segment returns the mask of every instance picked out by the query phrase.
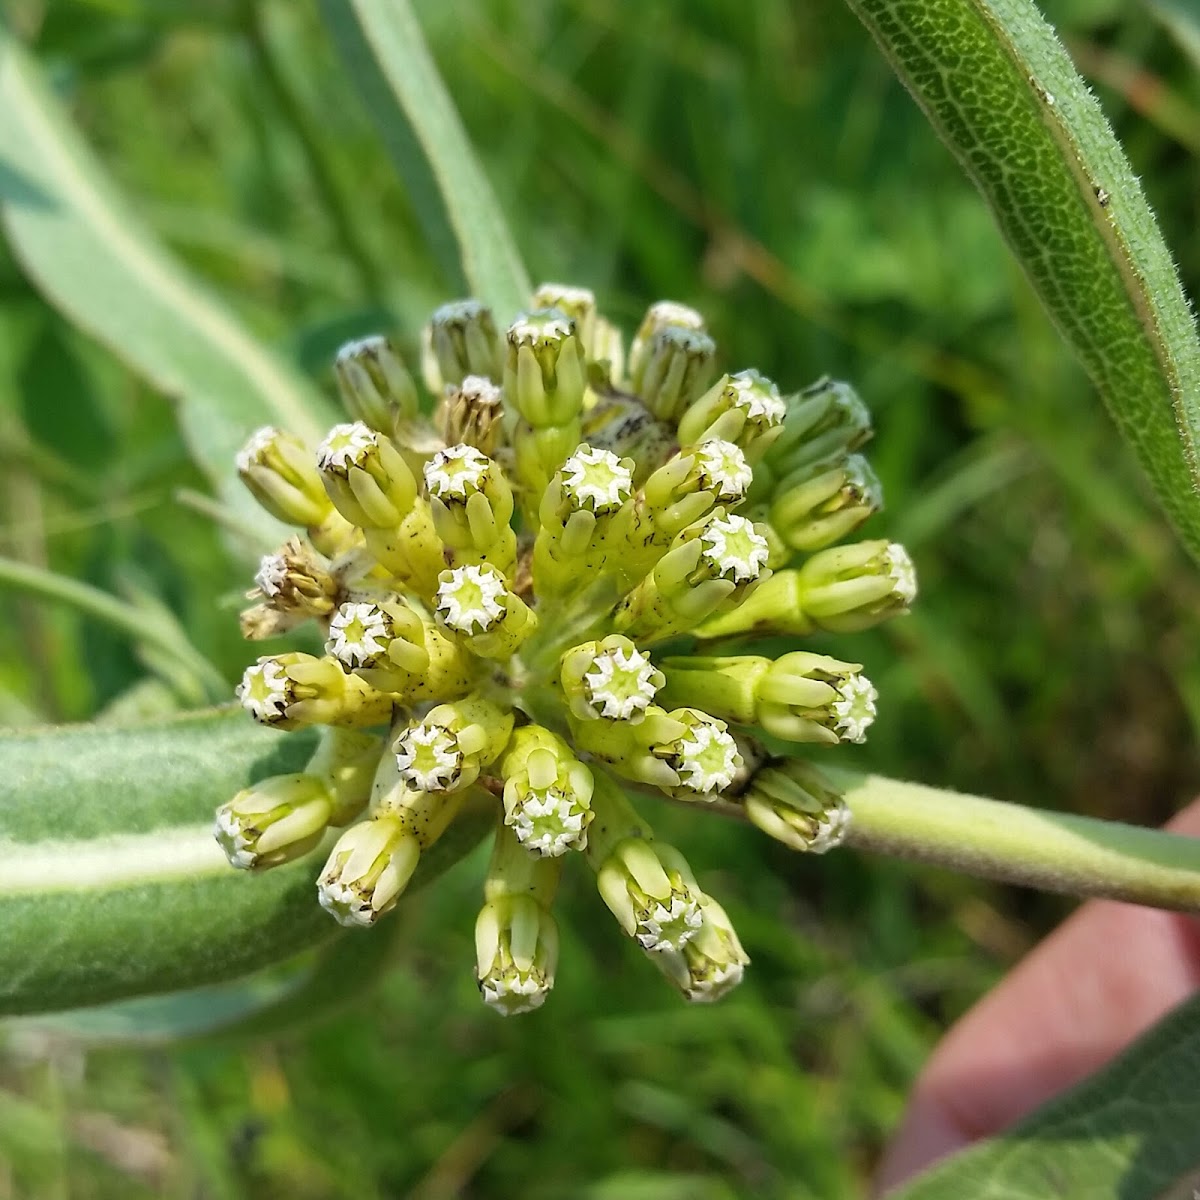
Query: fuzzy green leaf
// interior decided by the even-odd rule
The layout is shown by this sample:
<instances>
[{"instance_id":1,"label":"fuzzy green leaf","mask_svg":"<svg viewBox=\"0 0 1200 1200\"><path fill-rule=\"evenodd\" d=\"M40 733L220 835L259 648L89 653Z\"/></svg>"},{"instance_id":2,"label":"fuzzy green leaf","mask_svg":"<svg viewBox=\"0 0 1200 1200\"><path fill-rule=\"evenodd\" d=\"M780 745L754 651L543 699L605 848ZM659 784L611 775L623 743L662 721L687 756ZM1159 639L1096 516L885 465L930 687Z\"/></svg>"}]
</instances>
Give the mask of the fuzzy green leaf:
<instances>
[{"instance_id":1,"label":"fuzzy green leaf","mask_svg":"<svg viewBox=\"0 0 1200 1200\"><path fill-rule=\"evenodd\" d=\"M244 521L273 537L280 528L250 501L234 476L234 454L254 427L274 422L311 441L319 437L327 414L321 398L296 371L256 340L158 244L120 195L70 121L37 64L0 23L0 221L15 254L28 277L65 316L100 340L150 383L177 402L182 427L193 457Z\"/></svg>"},{"instance_id":2,"label":"fuzzy green leaf","mask_svg":"<svg viewBox=\"0 0 1200 1200\"><path fill-rule=\"evenodd\" d=\"M1045 1106L1008 1133L957 1156L892 1195L897 1200L1047 1200L1191 1200L1200 1184L1200 1092L1195 1085L1200 1069L1200 998L1185 1004L1134 1045L1113 1064L1065 1096ZM986 1089L990 1082L982 1077L971 1085Z\"/></svg>"},{"instance_id":3,"label":"fuzzy green leaf","mask_svg":"<svg viewBox=\"0 0 1200 1200\"><path fill-rule=\"evenodd\" d=\"M1144 194L1096 101L1076 73L1064 49L1030 0L847 0L877 40L892 65L983 194L1003 232L1052 316L1089 372L1191 553L1200 558L1200 499L1197 495L1197 447L1200 440L1200 346L1189 306Z\"/></svg>"},{"instance_id":4,"label":"fuzzy green leaf","mask_svg":"<svg viewBox=\"0 0 1200 1200\"><path fill-rule=\"evenodd\" d=\"M531 286L492 188L480 165L427 46L418 21L408 0L347 0L321 0L325 21L401 174L412 191L417 208L437 244L447 222L456 241L465 279L473 294L489 302L504 319L527 304ZM432 212L429 183L431 173L444 212Z\"/></svg>"},{"instance_id":5,"label":"fuzzy green leaf","mask_svg":"<svg viewBox=\"0 0 1200 1200\"><path fill-rule=\"evenodd\" d=\"M329 940L339 928L318 905L313 884L325 854L320 850L297 862L255 876L230 869L212 836L214 807L254 780L301 768L315 741L309 734L283 735L257 727L238 710L218 709L137 727L77 726L0 735L0 999L0 1014L51 1011L233 979ZM478 841L491 822L486 814L468 812L422 861L418 877L433 878Z\"/></svg>"}]
</instances>

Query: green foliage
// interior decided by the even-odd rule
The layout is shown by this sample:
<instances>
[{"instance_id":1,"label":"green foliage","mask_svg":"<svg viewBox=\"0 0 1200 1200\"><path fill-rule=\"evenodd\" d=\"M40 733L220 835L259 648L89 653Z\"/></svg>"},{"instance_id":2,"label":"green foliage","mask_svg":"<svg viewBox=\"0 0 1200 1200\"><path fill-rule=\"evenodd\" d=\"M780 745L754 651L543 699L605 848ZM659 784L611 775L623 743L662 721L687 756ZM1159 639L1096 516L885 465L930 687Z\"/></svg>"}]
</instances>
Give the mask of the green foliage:
<instances>
[{"instance_id":1,"label":"green foliage","mask_svg":"<svg viewBox=\"0 0 1200 1200\"><path fill-rule=\"evenodd\" d=\"M0 812L0 905L4 935L0 942L0 1013L46 1011L230 979L330 939L337 930L315 903L313 885L321 860L317 854L254 878L232 872L212 837L212 812L217 805L259 778L301 769L314 744L310 735L281 736L247 722L240 710L224 709L137 726L69 727L0 737L0 771L11 789ZM435 876L486 832L490 823L484 814L468 814L422 867L422 878Z\"/></svg>"},{"instance_id":2,"label":"green foliage","mask_svg":"<svg viewBox=\"0 0 1200 1200\"><path fill-rule=\"evenodd\" d=\"M387 147L422 214L424 227L441 245L447 241L440 225L445 221L452 231L454 251L470 294L481 297L502 313L514 313L526 306L531 287L506 223L425 43L419 22L407 0L382 6L367 0L327 0L322 6L327 25ZM428 176L437 188L444 213L434 213Z\"/></svg>"},{"instance_id":3,"label":"green foliage","mask_svg":"<svg viewBox=\"0 0 1200 1200\"><path fill-rule=\"evenodd\" d=\"M188 716L135 729L74 727L8 736L0 742L0 760L11 791L0 813L3 925L0 1009L7 1013L49 1010L226 979L288 956L332 934L328 924L311 914L316 863L307 860L248 882L231 874L211 835L211 808L256 778L302 767L306 739L275 737L226 712Z\"/></svg>"},{"instance_id":4,"label":"green foliage","mask_svg":"<svg viewBox=\"0 0 1200 1200\"><path fill-rule=\"evenodd\" d=\"M865 765L985 794L1152 822L1182 800L1195 777L1194 714L1200 713L1200 591L1115 436L994 234L989 217L840 4L440 2L417 6L431 48L534 275L590 280L629 326L648 296L670 295L701 305L723 342L794 387L826 371L855 380L879 415L878 457L891 509L879 531L913 544L925 585L920 613L862 651L884 699ZM742 829L713 829L694 850L705 886L720 887L755 962L743 994L711 1012L684 1011L618 942L593 965L608 917L585 888L566 896L564 961L555 997L527 1023L503 1023L482 1008L467 979L478 863L405 905L394 965L374 999L321 1030L241 1051L87 1052L24 1026L0 1052L0 1152L18 1195L168 1196L580 1195L842 1197L859 1195L912 1076L939 1029L1062 911L1057 904L848 854L801 864ZM239 4L16 2L12 10L89 140L160 242L321 389L339 339L393 325L409 336L457 269L426 240L439 203L426 173L426 209L397 177L320 24L304 6L262 3L262 38L249 38ZM232 610L243 585L208 524L173 502L176 486L200 487L167 408L109 357L59 323L8 262L0 262L0 422L5 552L118 593L123 570L135 569L230 682L245 659ZM14 620L0 622L0 721L31 723L167 703L124 638L85 612L6 592ZM1139 91L1089 72L1163 222L1192 292L1200 280L1200 169ZM1076 50L1124 55L1184 108L1200 104L1200 78L1132 4L1061 2L1047 5ZM697 844L683 813L662 812L663 835ZM318 164L300 124L320 132Z\"/></svg>"},{"instance_id":5,"label":"green foliage","mask_svg":"<svg viewBox=\"0 0 1200 1200\"><path fill-rule=\"evenodd\" d=\"M242 489L233 483L233 456L252 427L275 422L309 438L317 434L324 411L304 381L252 337L143 232L141 223L129 212L59 108L33 62L11 35L0 29L0 100L7 114L0 135L0 156L5 162L0 201L6 235L24 270L69 318L105 342L165 394L176 399L191 453L224 496L269 533L276 532L243 498Z\"/></svg>"},{"instance_id":6,"label":"green foliage","mask_svg":"<svg viewBox=\"0 0 1200 1200\"><path fill-rule=\"evenodd\" d=\"M896 1200L953 1200L965 1196L986 1200L1041 1200L1046 1196L1076 1200L1188 1200L1200 1182L1200 1100L1194 1083L1200 1064L1200 999L1188 1002L1098 1074L1002 1136L963 1153L896 1194Z\"/></svg>"},{"instance_id":7,"label":"green foliage","mask_svg":"<svg viewBox=\"0 0 1200 1200\"><path fill-rule=\"evenodd\" d=\"M1200 467L1196 466L1200 433L1200 341L1171 259L1141 189L1099 107L1075 71L1068 56L1030 0L912 0L850 0L918 101L980 188L1049 311L1083 361L1193 555L1200 557Z\"/></svg>"}]
</instances>

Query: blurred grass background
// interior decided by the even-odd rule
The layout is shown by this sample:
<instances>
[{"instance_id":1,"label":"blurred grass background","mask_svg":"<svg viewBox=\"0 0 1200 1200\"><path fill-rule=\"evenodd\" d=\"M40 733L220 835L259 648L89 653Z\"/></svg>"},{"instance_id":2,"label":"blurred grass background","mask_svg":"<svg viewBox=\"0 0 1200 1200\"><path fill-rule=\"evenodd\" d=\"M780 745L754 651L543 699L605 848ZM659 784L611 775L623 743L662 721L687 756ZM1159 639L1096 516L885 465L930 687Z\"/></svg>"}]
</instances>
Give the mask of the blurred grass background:
<instances>
[{"instance_id":1,"label":"blurred grass background","mask_svg":"<svg viewBox=\"0 0 1200 1200\"><path fill-rule=\"evenodd\" d=\"M920 567L923 595L913 618L853 643L883 695L880 718L859 761L892 774L1014 800L1141 822L1160 822L1196 789L1200 696L1200 587L1088 385L1013 266L981 203L839 1L426 0L418 5L433 49L535 277L588 283L628 329L649 300L669 296L701 307L735 367L754 363L789 387L828 373L855 381L877 416L872 454L890 503L874 531L906 542ZM584 875L570 872L562 900L564 947L556 993L540 1013L506 1023L480 1005L469 975L480 863L468 861L394 918L395 967L370 1000L317 1029L255 1044L166 1050L84 1048L46 1031L15 1025L0 1042L0 1197L586 1197L590 1200L818 1199L860 1196L917 1068L941 1030L1069 907L1065 903L849 853L802 861L757 834L662 808L656 819L729 909L755 962L744 986L720 1007L686 1010L620 937ZM259 332L329 388L329 356L343 338L388 327L412 337L429 309L461 287L442 249L426 247L414 211L309 6L260 0L9 0L4 11L41 55L103 160L158 235ZM246 579L207 518L177 501L180 487L201 490L166 403L53 314L0 249L0 552L167 606L232 681L248 657L234 618ZM1200 32L1185 8L1123 0L1044 0L1125 143L1194 296L1200 293ZM78 614L10 593L0 631L0 724L70 721L177 704L171 681L150 674L119 635Z\"/></svg>"}]
</instances>

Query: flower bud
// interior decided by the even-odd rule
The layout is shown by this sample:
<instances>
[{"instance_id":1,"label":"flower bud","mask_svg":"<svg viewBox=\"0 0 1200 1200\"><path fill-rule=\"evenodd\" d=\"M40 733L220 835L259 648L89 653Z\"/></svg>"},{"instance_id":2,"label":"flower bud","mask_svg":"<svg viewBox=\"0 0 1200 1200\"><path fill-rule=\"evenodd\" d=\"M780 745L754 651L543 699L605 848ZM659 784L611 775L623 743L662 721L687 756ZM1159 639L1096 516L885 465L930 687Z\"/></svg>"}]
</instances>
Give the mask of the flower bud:
<instances>
[{"instance_id":1,"label":"flower bud","mask_svg":"<svg viewBox=\"0 0 1200 1200\"><path fill-rule=\"evenodd\" d=\"M812 764L788 758L773 760L756 772L738 800L750 821L770 836L795 850L814 853L824 853L844 841L852 816L841 794Z\"/></svg>"},{"instance_id":2,"label":"flower bud","mask_svg":"<svg viewBox=\"0 0 1200 1200\"><path fill-rule=\"evenodd\" d=\"M325 617L334 608L341 587L330 572L328 562L300 538L292 538L277 551L262 558L255 579L255 588L247 594L247 598L263 601L241 614L242 634L249 640L260 640L288 631L308 619Z\"/></svg>"},{"instance_id":3,"label":"flower bud","mask_svg":"<svg viewBox=\"0 0 1200 1200\"><path fill-rule=\"evenodd\" d=\"M791 549L812 552L839 541L853 532L870 516L883 508L882 490L878 479L862 455L853 454L837 462L803 466L786 477L775 487L775 497L769 511L769 522Z\"/></svg>"},{"instance_id":4,"label":"flower bud","mask_svg":"<svg viewBox=\"0 0 1200 1200\"><path fill-rule=\"evenodd\" d=\"M764 534L750 520L717 507L707 518L683 531L647 577L635 586L616 609L613 618L614 627L641 642L660 640L690 630L721 609L743 604L752 585L769 577L770 571L765 566L770 551Z\"/></svg>"},{"instance_id":5,"label":"flower bud","mask_svg":"<svg viewBox=\"0 0 1200 1200\"><path fill-rule=\"evenodd\" d=\"M681 799L712 798L730 788L744 765L736 742L724 722L700 710L692 708L679 708L670 712L668 716L684 725L681 735L652 747L652 753L666 762L678 777L678 783L669 793Z\"/></svg>"},{"instance_id":6,"label":"flower bud","mask_svg":"<svg viewBox=\"0 0 1200 1200\"><path fill-rule=\"evenodd\" d=\"M906 550L898 544L880 540L829 548L813 556L799 570L802 610L821 628L835 632L848 632L863 629L908 610L917 593L915 568Z\"/></svg>"},{"instance_id":7,"label":"flower bud","mask_svg":"<svg viewBox=\"0 0 1200 1200\"><path fill-rule=\"evenodd\" d=\"M462 791L477 779L482 769L494 762L504 749L512 733L513 715L478 695L436 706L422 720L411 722L395 740L394 749L400 784L409 792L439 792Z\"/></svg>"},{"instance_id":8,"label":"flower bud","mask_svg":"<svg viewBox=\"0 0 1200 1200\"><path fill-rule=\"evenodd\" d=\"M439 394L445 386L458 386L469 376L480 376L495 381L500 380L504 359L504 350L491 309L477 300L469 299L445 304L436 310L426 331L426 376L430 391Z\"/></svg>"},{"instance_id":9,"label":"flower bud","mask_svg":"<svg viewBox=\"0 0 1200 1200\"><path fill-rule=\"evenodd\" d=\"M438 452L425 466L424 474L434 525L455 566L488 561L506 576L516 569L516 538L509 524L514 508L512 493L501 467L474 447L461 443Z\"/></svg>"},{"instance_id":10,"label":"flower bud","mask_svg":"<svg viewBox=\"0 0 1200 1200\"><path fill-rule=\"evenodd\" d=\"M704 392L710 381L716 349L715 343L706 333L677 326L666 326L654 334L646 354L638 360L639 372L632 379L633 389L655 416L663 421L676 421Z\"/></svg>"},{"instance_id":11,"label":"flower bud","mask_svg":"<svg viewBox=\"0 0 1200 1200\"><path fill-rule=\"evenodd\" d=\"M451 638L461 643L479 657L498 659L510 657L537 628L537 615L509 587L503 575L487 563L454 568L441 574L435 600L435 614L439 623Z\"/></svg>"},{"instance_id":12,"label":"flower bud","mask_svg":"<svg viewBox=\"0 0 1200 1200\"><path fill-rule=\"evenodd\" d=\"M558 469L541 499L539 531L535 543L533 566L535 588L541 597L563 595L577 591L616 568L617 547L624 548L632 516L633 463L605 450L580 444Z\"/></svg>"},{"instance_id":13,"label":"flower bud","mask_svg":"<svg viewBox=\"0 0 1200 1200\"><path fill-rule=\"evenodd\" d=\"M385 434L393 434L400 422L414 418L418 411L418 398L415 385L401 358L389 339L382 335L375 335L344 343L335 356L334 368L340 394L347 412L357 421Z\"/></svg>"},{"instance_id":14,"label":"flower bud","mask_svg":"<svg viewBox=\"0 0 1200 1200\"><path fill-rule=\"evenodd\" d=\"M630 639L619 635L610 635L599 641L591 641L571 648L561 657L560 680L571 713L580 720L608 719L636 723L641 720L664 682L664 676Z\"/></svg>"},{"instance_id":15,"label":"flower bud","mask_svg":"<svg viewBox=\"0 0 1200 1200\"><path fill-rule=\"evenodd\" d=\"M686 528L700 520L717 504L737 505L744 499L753 479L753 473L741 449L733 443L717 439L711 439L696 446L683 448L648 477L637 505L635 530L630 536L629 553L621 560L625 567L622 578L627 585L637 582L668 549L672 540ZM769 527L763 526L759 533L767 534Z\"/></svg>"},{"instance_id":16,"label":"flower bud","mask_svg":"<svg viewBox=\"0 0 1200 1200\"><path fill-rule=\"evenodd\" d=\"M695 878L683 856L674 848L654 840L652 832L638 818L617 787L599 776L593 802L596 812L592 839L587 851L588 861L596 872L599 892L625 932L646 950L658 953L681 950L700 928L701 918Z\"/></svg>"},{"instance_id":17,"label":"flower bud","mask_svg":"<svg viewBox=\"0 0 1200 1200\"><path fill-rule=\"evenodd\" d=\"M504 390L506 398L512 401L523 420L534 429L567 425L579 419L587 379L584 352L573 320L557 309L545 309L520 317L508 330L508 348L504 371Z\"/></svg>"},{"instance_id":18,"label":"flower bud","mask_svg":"<svg viewBox=\"0 0 1200 1200\"><path fill-rule=\"evenodd\" d=\"M506 822L526 851L539 856L556 857L570 850L580 850L586 847L588 826L592 819L590 804L594 783L591 771L575 757L567 743L550 731L535 724L515 730L498 771L505 781L503 795Z\"/></svg>"},{"instance_id":19,"label":"flower bud","mask_svg":"<svg viewBox=\"0 0 1200 1200\"><path fill-rule=\"evenodd\" d=\"M511 830L502 825L498 828L485 884L485 902L475 927L477 978L484 1002L504 1015L514 1015L540 1007L553 986L558 954L558 930L550 910L561 872L561 859L532 857L519 843Z\"/></svg>"},{"instance_id":20,"label":"flower bud","mask_svg":"<svg viewBox=\"0 0 1200 1200\"><path fill-rule=\"evenodd\" d=\"M742 981L745 967L750 961L725 911L715 900L703 893L697 893L702 920L699 930L682 950L653 956L652 961L690 1003L712 1003L722 998Z\"/></svg>"},{"instance_id":21,"label":"flower bud","mask_svg":"<svg viewBox=\"0 0 1200 1200\"><path fill-rule=\"evenodd\" d=\"M346 519L363 528L395 529L412 509L417 492L416 481L402 456L389 439L361 422L335 426L318 449L317 463L326 492L338 510Z\"/></svg>"},{"instance_id":22,"label":"flower bud","mask_svg":"<svg viewBox=\"0 0 1200 1200\"><path fill-rule=\"evenodd\" d=\"M814 653L794 652L776 660L755 656L712 658L693 656L664 660L667 683L662 694L665 703L703 705L704 709L719 717L742 724L758 724L769 733L791 741L836 744L841 741L862 742L875 714L876 690L860 672L862 667Z\"/></svg>"},{"instance_id":23,"label":"flower bud","mask_svg":"<svg viewBox=\"0 0 1200 1200\"><path fill-rule=\"evenodd\" d=\"M402 603L362 601L343 604L331 621L326 650L340 665L380 691L388 693L406 705L465 696L476 683L474 666L468 655L412 609Z\"/></svg>"},{"instance_id":24,"label":"flower bud","mask_svg":"<svg viewBox=\"0 0 1200 1200\"><path fill-rule=\"evenodd\" d=\"M240 478L262 507L278 519L287 523L309 527L320 525L330 512L331 506L305 448L297 438L271 427L262 427L253 434L236 456L236 465Z\"/></svg>"},{"instance_id":25,"label":"flower bud","mask_svg":"<svg viewBox=\"0 0 1200 1200\"><path fill-rule=\"evenodd\" d=\"M373 925L378 918L393 908L415 871L422 849L421 843L400 818L391 814L383 814L353 826L339 838L317 882L319 903L341 924L349 927Z\"/></svg>"},{"instance_id":26,"label":"flower bud","mask_svg":"<svg viewBox=\"0 0 1200 1200\"><path fill-rule=\"evenodd\" d=\"M468 375L457 385L448 385L443 394L438 413L438 423L446 445L467 444L490 456L501 442L503 409L501 388L484 376Z\"/></svg>"},{"instance_id":27,"label":"flower bud","mask_svg":"<svg viewBox=\"0 0 1200 1200\"><path fill-rule=\"evenodd\" d=\"M659 301L649 307L631 343L629 359L630 377L637 391L637 382L644 377L654 338L663 330L672 328L699 333L707 333L702 315L694 309L672 301Z\"/></svg>"},{"instance_id":28,"label":"flower bud","mask_svg":"<svg viewBox=\"0 0 1200 1200\"><path fill-rule=\"evenodd\" d=\"M807 635L817 628L834 632L848 632L867 628L907 611L917 591L914 567L904 547L884 541L871 541L825 549L808 560L802 568L777 571L735 609L714 615L694 631L701 639L713 639L750 633Z\"/></svg>"},{"instance_id":29,"label":"flower bud","mask_svg":"<svg viewBox=\"0 0 1200 1200\"><path fill-rule=\"evenodd\" d=\"M214 834L232 866L242 869L268 869L303 856L319 843L333 813L333 803L327 787L319 778L303 773L270 777L242 791L217 810Z\"/></svg>"},{"instance_id":30,"label":"flower bud","mask_svg":"<svg viewBox=\"0 0 1200 1200\"><path fill-rule=\"evenodd\" d=\"M678 436L681 444L689 445L715 438L734 442L753 459L760 457L780 431L785 412L785 405L775 384L754 369L723 377L689 407L679 421Z\"/></svg>"},{"instance_id":31,"label":"flower bud","mask_svg":"<svg viewBox=\"0 0 1200 1200\"><path fill-rule=\"evenodd\" d=\"M315 724L362 727L386 723L390 719L393 703L392 697L373 688L355 676L345 674L336 660L290 651L284 654L263 657L245 670L237 694L244 708L261 724L288 730Z\"/></svg>"},{"instance_id":32,"label":"flower bud","mask_svg":"<svg viewBox=\"0 0 1200 1200\"><path fill-rule=\"evenodd\" d=\"M533 311L555 309L567 316L573 321L585 353L591 358L595 349L596 323L597 318L595 295L590 289L554 283L542 283L534 293L530 305Z\"/></svg>"},{"instance_id":33,"label":"flower bud","mask_svg":"<svg viewBox=\"0 0 1200 1200\"><path fill-rule=\"evenodd\" d=\"M713 799L734 784L745 766L736 741L723 722L698 709L682 708L669 712L651 705L639 723L570 720L576 746L626 779L660 788L664 793L680 799Z\"/></svg>"},{"instance_id":34,"label":"flower bud","mask_svg":"<svg viewBox=\"0 0 1200 1200\"><path fill-rule=\"evenodd\" d=\"M798 394L788 397L782 430L766 453L766 464L779 479L803 468L841 459L870 439L872 428L869 410L849 383L823 379Z\"/></svg>"},{"instance_id":35,"label":"flower bud","mask_svg":"<svg viewBox=\"0 0 1200 1200\"><path fill-rule=\"evenodd\" d=\"M478 984L484 1003L504 1015L509 1016L530 1012L540 1007L553 987L558 957L558 928L551 913L526 895L507 895L486 902L477 919L475 933Z\"/></svg>"}]
</instances>

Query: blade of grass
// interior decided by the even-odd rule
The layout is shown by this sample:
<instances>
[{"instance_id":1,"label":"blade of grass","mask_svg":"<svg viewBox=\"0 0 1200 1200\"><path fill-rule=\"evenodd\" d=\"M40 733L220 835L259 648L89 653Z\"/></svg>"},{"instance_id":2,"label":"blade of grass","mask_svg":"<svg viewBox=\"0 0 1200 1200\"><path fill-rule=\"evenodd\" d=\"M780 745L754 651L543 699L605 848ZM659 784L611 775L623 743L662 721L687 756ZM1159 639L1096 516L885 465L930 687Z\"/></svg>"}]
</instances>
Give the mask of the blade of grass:
<instances>
[{"instance_id":1,"label":"blade of grass","mask_svg":"<svg viewBox=\"0 0 1200 1200\"><path fill-rule=\"evenodd\" d=\"M444 244L447 224L452 231L468 287L502 314L510 314L528 304L530 284L491 186L474 153L457 112L425 42L418 21L408 0L393 0L383 5L374 0L322 0L323 17L401 174L411 188L414 201L435 244ZM441 212L435 211L429 185L431 178L440 197Z\"/></svg>"},{"instance_id":2,"label":"blade of grass","mask_svg":"<svg viewBox=\"0 0 1200 1200\"><path fill-rule=\"evenodd\" d=\"M0 24L0 164L0 220L17 260L36 287L68 318L100 340L147 381L177 402L181 426L193 456L229 504L274 537L278 529L246 496L234 476L233 455L256 424L279 423L310 442L320 435L326 414L322 400L299 374L250 334L157 243L122 198L72 124L32 58Z\"/></svg>"},{"instance_id":3,"label":"blade of grass","mask_svg":"<svg viewBox=\"0 0 1200 1200\"><path fill-rule=\"evenodd\" d=\"M156 651L181 667L198 688L197 693L188 697L194 702L222 699L229 693L229 686L218 671L188 640L184 630L165 607L157 605L152 609L145 604L124 601L90 585L33 565L0 556L0 588L10 587L26 594L68 605L126 635L137 644Z\"/></svg>"}]
</instances>

